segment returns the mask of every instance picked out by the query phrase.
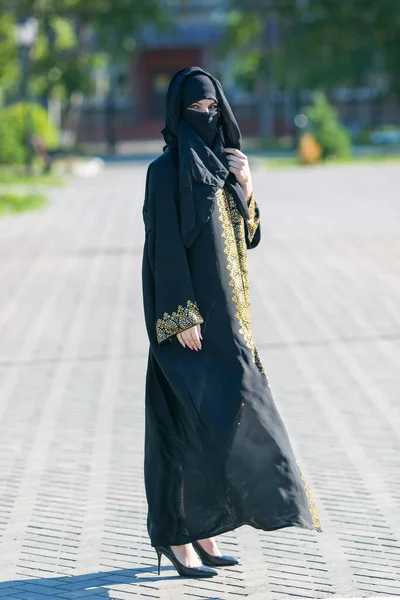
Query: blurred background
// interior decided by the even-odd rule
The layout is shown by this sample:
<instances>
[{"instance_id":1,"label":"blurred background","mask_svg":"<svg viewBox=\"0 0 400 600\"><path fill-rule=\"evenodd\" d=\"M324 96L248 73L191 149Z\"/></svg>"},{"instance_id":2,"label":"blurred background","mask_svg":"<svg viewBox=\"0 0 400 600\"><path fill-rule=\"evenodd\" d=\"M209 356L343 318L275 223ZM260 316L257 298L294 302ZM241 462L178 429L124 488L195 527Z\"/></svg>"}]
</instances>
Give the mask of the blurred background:
<instances>
[{"instance_id":1,"label":"blurred background","mask_svg":"<svg viewBox=\"0 0 400 600\"><path fill-rule=\"evenodd\" d=\"M198 65L210 71L220 79L240 123L245 140L245 149L288 161L317 162L324 159L398 154L400 147L400 69L400 24L397 0L355 0L351 2L336 0L149 0L142 2L118 0L0 0L0 164L24 164L27 172L37 164L48 172L56 160L71 154L108 156L160 151L166 89L173 72L190 65Z\"/></svg>"},{"instance_id":2,"label":"blurred background","mask_svg":"<svg viewBox=\"0 0 400 600\"><path fill-rule=\"evenodd\" d=\"M99 598L130 600L135 597L192 600L281 600L285 598L400 597L400 353L400 212L400 0L0 0L0 597L24 600ZM174 577L172 568L156 576L156 556L147 539L143 475L144 381L148 348L140 289L144 228L141 214L148 162L162 151L165 96L173 72L190 65L200 65L220 78L242 130L262 222L262 242L250 257L253 332L275 396L318 507L324 535L302 531L260 532L243 527L222 537L222 550L241 557L240 570L227 570L206 587Z\"/></svg>"}]
</instances>

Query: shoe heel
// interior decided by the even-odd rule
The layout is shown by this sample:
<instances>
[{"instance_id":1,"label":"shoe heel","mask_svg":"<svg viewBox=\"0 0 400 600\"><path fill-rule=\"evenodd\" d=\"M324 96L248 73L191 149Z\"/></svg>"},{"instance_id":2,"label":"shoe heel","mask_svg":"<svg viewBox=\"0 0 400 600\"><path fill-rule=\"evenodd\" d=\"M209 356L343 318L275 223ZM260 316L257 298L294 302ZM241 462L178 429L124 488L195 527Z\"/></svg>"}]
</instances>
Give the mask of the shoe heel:
<instances>
[{"instance_id":1,"label":"shoe heel","mask_svg":"<svg viewBox=\"0 0 400 600\"><path fill-rule=\"evenodd\" d=\"M161 556L164 554L171 562L175 568L179 575L187 577L210 577L218 574L218 571L203 565L196 567L187 567L179 561L172 550L170 546L166 547L161 547L155 547L158 558L158 575L160 575Z\"/></svg>"},{"instance_id":2,"label":"shoe heel","mask_svg":"<svg viewBox=\"0 0 400 600\"><path fill-rule=\"evenodd\" d=\"M161 562L162 552L158 549L156 549L156 551L158 559L158 575L160 575Z\"/></svg>"}]
</instances>

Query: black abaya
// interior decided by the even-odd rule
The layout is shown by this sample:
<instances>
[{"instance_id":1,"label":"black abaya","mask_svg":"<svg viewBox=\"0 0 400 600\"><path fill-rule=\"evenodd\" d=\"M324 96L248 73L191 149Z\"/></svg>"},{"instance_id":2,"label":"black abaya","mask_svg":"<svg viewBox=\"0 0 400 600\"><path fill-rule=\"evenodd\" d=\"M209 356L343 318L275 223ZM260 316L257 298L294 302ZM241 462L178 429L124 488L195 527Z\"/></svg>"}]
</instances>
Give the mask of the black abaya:
<instances>
[{"instance_id":1,"label":"black abaya","mask_svg":"<svg viewBox=\"0 0 400 600\"><path fill-rule=\"evenodd\" d=\"M273 530L290 526L321 530L317 512L308 487L295 458L286 430L272 397L265 370L251 333L247 250L257 245L260 239L259 210L253 194L248 201L247 216L243 217L229 185L218 189L210 208L210 215L188 248L183 241L180 218L179 155L177 149L169 148L149 166L143 210L145 240L142 268L143 296L146 326L150 344L146 379L145 482L148 505L148 532L153 546L178 545L217 535L245 524L265 530ZM202 350L196 351L183 348L175 334L197 324L201 324Z\"/></svg>"}]
</instances>

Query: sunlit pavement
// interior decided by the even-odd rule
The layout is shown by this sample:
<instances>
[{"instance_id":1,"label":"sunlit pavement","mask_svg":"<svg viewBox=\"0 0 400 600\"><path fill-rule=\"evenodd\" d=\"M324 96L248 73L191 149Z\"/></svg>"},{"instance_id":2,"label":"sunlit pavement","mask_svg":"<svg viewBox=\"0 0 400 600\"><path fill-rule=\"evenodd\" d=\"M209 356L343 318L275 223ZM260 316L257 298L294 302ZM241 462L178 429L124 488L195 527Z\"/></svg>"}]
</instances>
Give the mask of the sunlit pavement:
<instances>
[{"instance_id":1,"label":"sunlit pavement","mask_svg":"<svg viewBox=\"0 0 400 600\"><path fill-rule=\"evenodd\" d=\"M0 219L0 471L1 597L25 600L89 598L235 599L245 596L253 600L288 598L392 597L400 592L400 410L399 399L400 275L400 168L396 165L351 166L254 172L254 184L262 215L262 243L249 253L254 336L267 371L275 398L318 506L324 533L293 529L269 533L245 527L221 537L221 549L240 557L240 567L221 569L218 577L205 581L180 579L164 558L161 578L156 575L156 557L146 535L146 505L142 480L144 378L148 345L143 322L140 273L143 232L141 213L146 165L112 166L93 179L75 179L68 187L51 192L52 201L44 211Z\"/></svg>"}]
</instances>

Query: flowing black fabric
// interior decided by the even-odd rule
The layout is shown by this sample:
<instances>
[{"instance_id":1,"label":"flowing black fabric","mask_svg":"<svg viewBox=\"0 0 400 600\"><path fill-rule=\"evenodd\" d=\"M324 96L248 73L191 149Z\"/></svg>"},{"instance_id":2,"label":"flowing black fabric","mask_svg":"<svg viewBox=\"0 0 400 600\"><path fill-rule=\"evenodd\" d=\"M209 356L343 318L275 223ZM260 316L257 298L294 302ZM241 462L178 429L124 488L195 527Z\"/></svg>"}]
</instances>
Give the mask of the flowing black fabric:
<instances>
[{"instance_id":1,"label":"flowing black fabric","mask_svg":"<svg viewBox=\"0 0 400 600\"><path fill-rule=\"evenodd\" d=\"M221 186L213 192L208 217L189 246L184 241L181 216L187 197L182 198L182 160L188 165L187 148L172 145L149 166L143 208L145 235L142 268L143 299L146 328L150 344L146 376L145 399L146 410L144 475L148 508L148 531L152 545L179 545L234 529L245 524L265 530L272 530L292 526L321 530L316 508L306 481L297 462L286 430L273 399L266 372L252 335L247 250L257 245L260 214L254 194L249 200L247 207L248 217L243 217L229 183L221 177ZM201 350L195 351L181 346L176 334L194 326L200 326L203 338ZM225 120L224 128L236 127Z\"/></svg>"},{"instance_id":2,"label":"flowing black fabric","mask_svg":"<svg viewBox=\"0 0 400 600\"><path fill-rule=\"evenodd\" d=\"M179 151L179 190L181 231L185 246L190 247L205 224L212 214L217 190L226 185L232 195L243 218L248 219L248 207L241 187L233 174L229 172L228 161L222 150L224 146L241 150L242 140L240 130L219 81L199 67L190 67L180 71L172 78L167 94L166 125L162 132L166 143L165 149L171 147ZM212 84L219 109L220 127L214 145L210 148L181 114L184 101L190 102L198 92L206 91L207 97L213 97L205 85L199 84L198 75L208 78ZM193 78L195 85L187 83ZM199 96L196 100L203 99Z\"/></svg>"}]
</instances>

